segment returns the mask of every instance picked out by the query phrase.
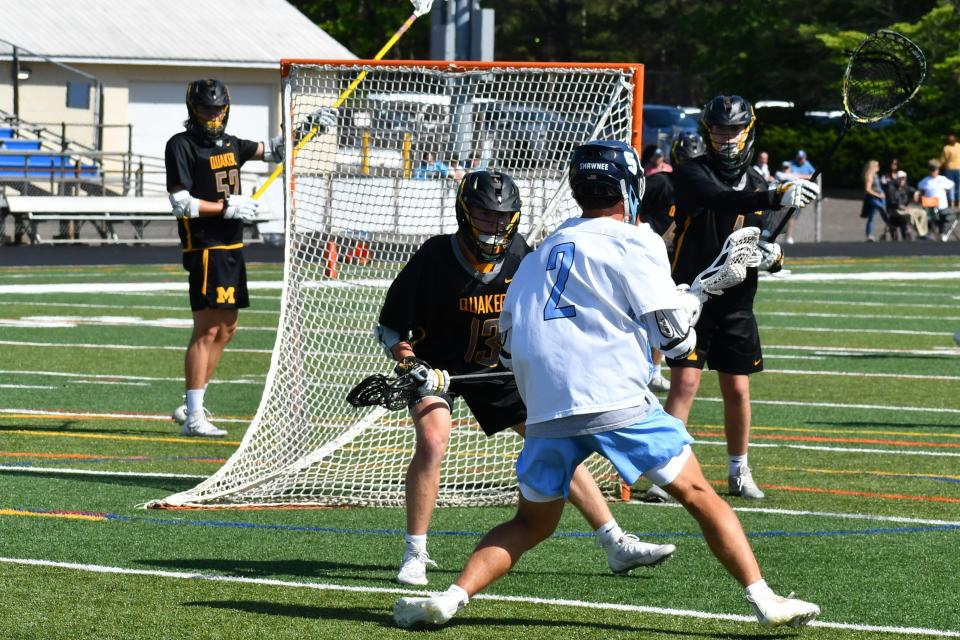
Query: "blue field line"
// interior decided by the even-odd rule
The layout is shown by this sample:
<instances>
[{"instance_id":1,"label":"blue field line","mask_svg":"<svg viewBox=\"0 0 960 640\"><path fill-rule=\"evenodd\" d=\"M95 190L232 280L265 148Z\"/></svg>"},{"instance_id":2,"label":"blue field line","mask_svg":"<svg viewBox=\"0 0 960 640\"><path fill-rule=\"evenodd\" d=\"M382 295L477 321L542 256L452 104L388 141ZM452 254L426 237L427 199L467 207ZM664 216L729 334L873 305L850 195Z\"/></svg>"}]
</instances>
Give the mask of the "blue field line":
<instances>
[{"instance_id":1,"label":"blue field line","mask_svg":"<svg viewBox=\"0 0 960 640\"><path fill-rule=\"evenodd\" d=\"M341 527L325 527L296 525L264 524L247 522L128 516L109 513L96 513L107 520L118 522L169 525L210 527L255 530L358 535L381 535L402 536L405 532L399 529L361 529ZM859 535L891 535L951 531L960 531L960 524L943 525L837 530L788 531L780 530L747 532L747 537L817 537ZM703 538L702 534L685 532L634 532L639 538ZM473 537L482 537L486 532L457 530L430 530L430 536ZM552 537L559 538L594 538L591 532L555 532ZM51 510L25 510L21 511L33 513L53 512Z\"/></svg>"}]
</instances>

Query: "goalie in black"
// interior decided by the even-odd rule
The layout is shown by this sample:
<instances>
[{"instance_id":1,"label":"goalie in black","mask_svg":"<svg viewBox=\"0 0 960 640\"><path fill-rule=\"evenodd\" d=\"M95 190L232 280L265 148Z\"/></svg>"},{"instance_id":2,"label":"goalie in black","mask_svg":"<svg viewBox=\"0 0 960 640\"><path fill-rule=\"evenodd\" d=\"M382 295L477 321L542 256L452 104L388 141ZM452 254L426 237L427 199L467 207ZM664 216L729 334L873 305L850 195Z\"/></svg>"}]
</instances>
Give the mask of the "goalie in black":
<instances>
[{"instance_id":1,"label":"goalie in black","mask_svg":"<svg viewBox=\"0 0 960 640\"><path fill-rule=\"evenodd\" d=\"M736 230L745 227L763 228L771 212L782 208L802 207L814 200L819 192L817 184L806 180L795 180L770 190L764 178L752 168L756 120L752 106L740 96L717 96L704 107L702 122L707 154L684 163L674 174L677 231L672 260L673 278L678 283L688 283L719 254L725 239ZM773 272L781 268L783 256L778 244L761 241L744 281L705 303L696 325L697 347L686 359L668 360L671 370L671 387L665 407L668 413L686 422L699 385L704 364L717 371L724 403L725 427L729 463L728 486L730 495L759 499L764 495L752 478L747 459L751 413L748 375L762 370L762 355L758 329L753 310L758 268Z\"/></svg>"},{"instance_id":2,"label":"goalie in black","mask_svg":"<svg viewBox=\"0 0 960 640\"><path fill-rule=\"evenodd\" d=\"M462 396L485 434L489 436L509 428L523 435L526 410L512 377L501 377L450 388L449 376L501 370L498 319L508 286L522 259L531 251L518 231L522 200L517 186L509 174L476 170L461 180L456 197L457 233L429 238L408 262L389 288L375 333L388 355L397 361L396 373L412 373L424 381L409 408L416 431L415 451L406 473L406 547L396 580L403 584L426 585L426 566L435 566L427 552L427 531L439 490L440 466L452 429L451 414L456 398ZM571 489L571 500L589 522L613 572L623 574L640 565L654 566L674 553L675 546L647 544L621 531L589 471L581 465L575 473Z\"/></svg>"},{"instance_id":3,"label":"goalie in black","mask_svg":"<svg viewBox=\"0 0 960 640\"><path fill-rule=\"evenodd\" d=\"M269 142L245 140L226 133L231 103L227 86L215 79L204 79L189 83L186 94L187 118L184 131L171 137L165 148L166 183L173 214L177 217L184 269L189 273L189 295L193 318L193 330L185 357L186 402L173 412L173 418L182 424L182 434L189 436L223 436L228 433L210 423L203 403L205 391L224 349L237 330L238 310L249 306L243 248L243 224L255 219L259 202L242 194L240 169L249 160L279 162L283 159L284 138L278 137ZM313 124L320 132L336 122L333 109L320 109L311 115Z\"/></svg>"}]
</instances>

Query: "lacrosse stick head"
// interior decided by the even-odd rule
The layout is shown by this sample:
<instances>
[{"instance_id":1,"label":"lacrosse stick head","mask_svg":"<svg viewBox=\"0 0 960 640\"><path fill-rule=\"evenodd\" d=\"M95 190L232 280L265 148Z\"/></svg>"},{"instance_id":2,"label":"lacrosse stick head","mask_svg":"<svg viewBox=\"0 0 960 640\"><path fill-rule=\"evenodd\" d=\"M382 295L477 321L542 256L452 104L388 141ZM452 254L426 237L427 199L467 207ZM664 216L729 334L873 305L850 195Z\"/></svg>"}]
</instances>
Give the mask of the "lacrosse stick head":
<instances>
[{"instance_id":1,"label":"lacrosse stick head","mask_svg":"<svg viewBox=\"0 0 960 640\"><path fill-rule=\"evenodd\" d=\"M420 383L407 374L394 378L389 378L382 374L374 374L364 379L349 392L346 399L349 404L356 407L382 406L390 410L397 410L407 406Z\"/></svg>"},{"instance_id":2,"label":"lacrosse stick head","mask_svg":"<svg viewBox=\"0 0 960 640\"><path fill-rule=\"evenodd\" d=\"M725 241L720 253L711 265L697 276L691 287L691 293L698 295L702 294L721 295L722 291L742 283L746 277L748 266L755 266L755 256L760 235L760 229L756 227L745 227L731 233Z\"/></svg>"},{"instance_id":3,"label":"lacrosse stick head","mask_svg":"<svg viewBox=\"0 0 960 640\"><path fill-rule=\"evenodd\" d=\"M850 58L843 80L843 99L845 112L852 121L858 123L875 122L895 112L914 96L922 83L926 73L926 60L920 48L906 37L890 30L880 30L870 35L861 42Z\"/></svg>"},{"instance_id":4,"label":"lacrosse stick head","mask_svg":"<svg viewBox=\"0 0 960 640\"><path fill-rule=\"evenodd\" d=\"M410 0L414 8L414 14L418 17L424 15L430 11L434 0Z\"/></svg>"}]
</instances>

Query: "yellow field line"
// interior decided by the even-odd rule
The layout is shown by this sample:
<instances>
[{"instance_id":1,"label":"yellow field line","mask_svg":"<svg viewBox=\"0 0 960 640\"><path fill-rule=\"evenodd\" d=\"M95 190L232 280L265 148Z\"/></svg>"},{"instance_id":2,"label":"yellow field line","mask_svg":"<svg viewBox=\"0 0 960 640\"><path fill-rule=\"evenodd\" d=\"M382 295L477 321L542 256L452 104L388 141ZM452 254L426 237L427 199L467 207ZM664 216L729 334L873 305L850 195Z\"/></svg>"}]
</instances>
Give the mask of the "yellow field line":
<instances>
[{"instance_id":1,"label":"yellow field line","mask_svg":"<svg viewBox=\"0 0 960 640\"><path fill-rule=\"evenodd\" d=\"M11 509L0 509L0 516L22 516L41 517L54 518L100 522L108 520L105 517L79 514L59 513L42 513L23 511Z\"/></svg>"},{"instance_id":2,"label":"yellow field line","mask_svg":"<svg viewBox=\"0 0 960 640\"><path fill-rule=\"evenodd\" d=\"M883 435L903 437L960 438L960 434L919 432L868 430L858 429L854 430L834 429L804 428L800 427L796 428L775 426L751 426L751 430L766 431L781 431L803 433L851 435ZM699 425L693 424L690 428L724 429L722 425L709 424Z\"/></svg>"},{"instance_id":3,"label":"yellow field line","mask_svg":"<svg viewBox=\"0 0 960 640\"><path fill-rule=\"evenodd\" d=\"M764 464L762 470L813 473L832 475L861 475L866 474L871 475L895 477L901 478L907 476L922 478L932 478L936 479L943 478L953 480L960 480L960 475L919 473L883 471L827 469L783 466L772 466ZM726 469L728 465L714 464L701 464L706 468L722 468Z\"/></svg>"},{"instance_id":4,"label":"yellow field line","mask_svg":"<svg viewBox=\"0 0 960 640\"><path fill-rule=\"evenodd\" d=\"M160 442L165 443L182 443L225 446L238 446L241 441L234 441L177 437L142 436L122 435L89 434L24 430L0 430L0 435L10 434L49 437L79 438L88 439L122 441Z\"/></svg>"}]
</instances>

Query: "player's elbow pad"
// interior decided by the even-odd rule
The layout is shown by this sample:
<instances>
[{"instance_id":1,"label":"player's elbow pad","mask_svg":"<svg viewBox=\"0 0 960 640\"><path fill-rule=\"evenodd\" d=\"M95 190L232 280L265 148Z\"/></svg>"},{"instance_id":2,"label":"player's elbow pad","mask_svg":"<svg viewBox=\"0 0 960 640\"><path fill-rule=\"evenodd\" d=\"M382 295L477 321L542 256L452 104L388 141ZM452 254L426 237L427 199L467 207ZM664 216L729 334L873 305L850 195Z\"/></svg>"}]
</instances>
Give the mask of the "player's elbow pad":
<instances>
[{"instance_id":1,"label":"player's elbow pad","mask_svg":"<svg viewBox=\"0 0 960 640\"><path fill-rule=\"evenodd\" d=\"M187 218L197 218L200 214L200 200L191 196L187 190L182 190L169 194L169 198L172 208L173 215L178 219Z\"/></svg>"},{"instance_id":2,"label":"player's elbow pad","mask_svg":"<svg viewBox=\"0 0 960 640\"><path fill-rule=\"evenodd\" d=\"M652 346L658 349L669 358L676 359L685 358L696 348L696 333L691 325L688 313L681 309L666 309L655 311L645 315L649 338Z\"/></svg>"},{"instance_id":3,"label":"player's elbow pad","mask_svg":"<svg viewBox=\"0 0 960 640\"><path fill-rule=\"evenodd\" d=\"M378 324L374 329L374 335L380 345L383 349L388 358L393 359L392 347L403 341L404 339L400 332L388 327Z\"/></svg>"}]
</instances>

